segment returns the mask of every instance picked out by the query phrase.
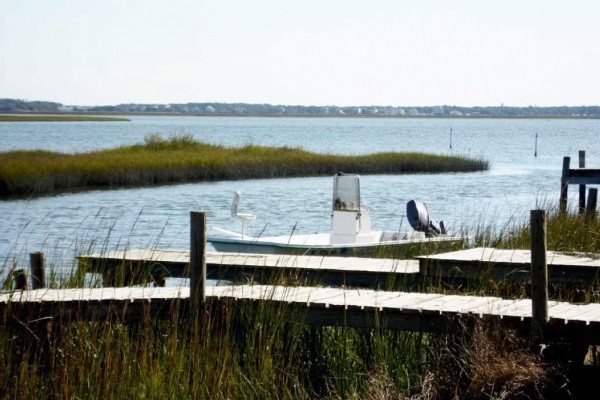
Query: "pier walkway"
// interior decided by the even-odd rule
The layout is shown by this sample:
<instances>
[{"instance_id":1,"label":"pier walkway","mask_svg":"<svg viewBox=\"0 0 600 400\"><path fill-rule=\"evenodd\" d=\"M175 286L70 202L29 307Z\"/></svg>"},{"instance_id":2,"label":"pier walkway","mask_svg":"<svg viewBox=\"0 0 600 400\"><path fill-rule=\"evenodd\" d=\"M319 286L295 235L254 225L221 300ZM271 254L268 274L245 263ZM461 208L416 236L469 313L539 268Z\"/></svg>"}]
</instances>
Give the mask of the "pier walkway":
<instances>
[{"instance_id":1,"label":"pier walkway","mask_svg":"<svg viewBox=\"0 0 600 400\"><path fill-rule=\"evenodd\" d=\"M323 326L376 327L425 332L446 332L451 319L461 316L466 316L498 321L514 328L528 330L531 325L532 304L530 299L512 300L490 297L417 293L341 288L253 285L233 285L229 286L210 286L206 288L206 301L236 301L268 302L272 307L282 306L282 310L294 311L293 315L300 316L303 322ZM177 302L189 303L190 288L186 287L123 287L118 288L41 289L0 294L0 314L6 317L68 320L105 318L110 314L124 320L139 319L149 315L155 318L168 318ZM575 340L580 343L600 344L600 304L577 304L549 301L549 333L555 336Z\"/></svg>"},{"instance_id":2,"label":"pier walkway","mask_svg":"<svg viewBox=\"0 0 600 400\"><path fill-rule=\"evenodd\" d=\"M531 250L509 250L490 248L474 248L465 250L433 255L420 256L415 260L380 259L345 257L249 254L208 252L206 256L207 278L217 280L234 280L242 276L257 282L267 282L274 274L306 280L307 278L324 285L382 288L393 279L402 279L404 283L414 283L425 276L434 276L444 279L469 279L484 276L503 281L530 281ZM189 277L189 250L157 250L131 250L106 254L86 255L79 257L79 266L86 272L101 273L104 278L105 286L113 286L115 282L114 276L120 267L123 283L140 283L151 278L161 282L166 277ZM548 281L552 283L590 284L600 278L600 259L583 254L567 254L547 251Z\"/></svg>"},{"instance_id":3,"label":"pier walkway","mask_svg":"<svg viewBox=\"0 0 600 400\"><path fill-rule=\"evenodd\" d=\"M280 255L237 253L207 252L205 257L207 273L207 279L220 280L236 280L241 277L258 282L269 281L273 276L293 278L304 281L308 279L323 285L377 287L384 285L392 278L414 279L419 272L419 261L413 260L378 259L343 257ZM79 267L82 271L102 274L106 286L113 286L120 267L121 280L126 283L142 281L150 276L159 282L166 277L189 277L190 256L188 250L156 250L132 250L94 255L85 255L78 257Z\"/></svg>"}]
</instances>

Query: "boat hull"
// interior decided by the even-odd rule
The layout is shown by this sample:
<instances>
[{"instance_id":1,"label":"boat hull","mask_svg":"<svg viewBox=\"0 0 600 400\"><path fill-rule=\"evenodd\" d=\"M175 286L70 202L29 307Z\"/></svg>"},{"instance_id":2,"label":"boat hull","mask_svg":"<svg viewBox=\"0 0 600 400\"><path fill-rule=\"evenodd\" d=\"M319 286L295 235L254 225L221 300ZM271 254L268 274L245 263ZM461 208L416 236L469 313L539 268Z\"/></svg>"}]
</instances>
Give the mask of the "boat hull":
<instances>
[{"instance_id":1,"label":"boat hull","mask_svg":"<svg viewBox=\"0 0 600 400\"><path fill-rule=\"evenodd\" d=\"M417 241L403 240L361 244L318 245L298 244L281 243L257 240L225 238L212 238L207 240L218 252L247 253L299 255L367 257L378 255L397 255L425 254L440 246L444 246L444 249L453 248L459 248L466 239L462 237L436 237Z\"/></svg>"}]
</instances>

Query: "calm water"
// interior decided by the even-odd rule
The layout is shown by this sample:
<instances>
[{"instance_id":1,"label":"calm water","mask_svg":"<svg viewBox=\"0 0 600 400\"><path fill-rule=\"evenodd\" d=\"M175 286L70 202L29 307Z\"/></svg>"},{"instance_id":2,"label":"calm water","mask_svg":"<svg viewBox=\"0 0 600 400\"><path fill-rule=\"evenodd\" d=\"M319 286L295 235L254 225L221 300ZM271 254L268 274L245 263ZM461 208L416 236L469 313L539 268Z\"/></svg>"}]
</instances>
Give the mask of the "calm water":
<instances>
[{"instance_id":1,"label":"calm water","mask_svg":"<svg viewBox=\"0 0 600 400\"><path fill-rule=\"evenodd\" d=\"M198 140L232 146L251 144L300 147L314 151L341 154L358 154L385 151L413 151L481 157L493 163L490 171L464 174L362 176L361 194L371 211L375 228L395 229L403 225L406 202L413 198L426 202L434 218L443 219L449 228L472 230L477 226L501 226L512 220L524 218L539 200L558 198L562 156L570 156L576 164L578 149L586 150L588 167L598 167L600 155L600 120L532 120L380 119L234 118L218 117L131 117L132 122L38 123L0 123L0 151L19 149L45 149L74 153L143 142L145 134L158 133L165 137L178 134L189 134ZM208 211L209 224L238 231L240 224L229 217L229 209L233 191L239 189L243 193L241 211L256 213L257 221L250 226L250 231L272 234L304 233L328 230L332 179L325 177L204 183L68 194L29 200L0 201L0 270L16 261L25 265L28 252L43 250L51 262L58 264L68 263L79 253L91 250L142 247L188 248L190 210ZM538 157L534 157L535 133L538 133ZM452 149L450 149L450 129L452 129Z\"/></svg>"}]
</instances>

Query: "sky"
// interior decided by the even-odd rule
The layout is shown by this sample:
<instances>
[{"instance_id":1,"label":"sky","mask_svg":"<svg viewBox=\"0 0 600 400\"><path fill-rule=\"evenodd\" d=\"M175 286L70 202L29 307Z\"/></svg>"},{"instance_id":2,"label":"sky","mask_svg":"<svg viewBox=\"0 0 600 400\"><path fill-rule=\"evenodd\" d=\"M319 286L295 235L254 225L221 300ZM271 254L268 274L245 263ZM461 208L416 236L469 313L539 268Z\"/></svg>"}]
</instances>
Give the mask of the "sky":
<instances>
[{"instance_id":1,"label":"sky","mask_svg":"<svg viewBox=\"0 0 600 400\"><path fill-rule=\"evenodd\" d=\"M0 98L54 101L69 105L106 105L124 103L246 102L290 105L397 106L457 105L462 106L555 106L600 105L600 0L445 0L166 0L0 0Z\"/></svg>"}]
</instances>

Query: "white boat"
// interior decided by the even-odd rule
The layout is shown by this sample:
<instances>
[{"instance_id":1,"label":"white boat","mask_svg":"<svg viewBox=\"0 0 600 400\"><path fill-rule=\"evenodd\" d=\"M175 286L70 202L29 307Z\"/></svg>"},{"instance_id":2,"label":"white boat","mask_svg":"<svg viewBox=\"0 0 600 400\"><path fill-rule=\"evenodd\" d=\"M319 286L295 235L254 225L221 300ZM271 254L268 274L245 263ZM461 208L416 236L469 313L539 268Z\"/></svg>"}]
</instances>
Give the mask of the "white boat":
<instances>
[{"instance_id":1,"label":"white boat","mask_svg":"<svg viewBox=\"0 0 600 400\"><path fill-rule=\"evenodd\" d=\"M295 234L279 236L252 236L245 233L245 222L256 219L253 214L239 213L240 192L235 192L231 208L231 216L242 221L242 229L240 233L218 228L210 228L217 234L209 234L207 241L218 251L243 253L360 256L371 255L385 247L394 248L413 245L422 245L452 242L461 242L467 238L460 236L454 236L447 233L443 223L431 219L425 204L411 199L407 204L407 219L414 230L409 232L387 231L375 231L371 229L371 221L369 211L360 200L360 177L355 174L338 173L334 177L331 220L331 231L327 233L305 234Z\"/></svg>"}]
</instances>

